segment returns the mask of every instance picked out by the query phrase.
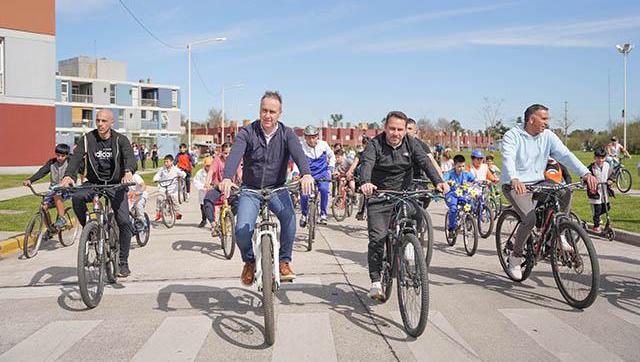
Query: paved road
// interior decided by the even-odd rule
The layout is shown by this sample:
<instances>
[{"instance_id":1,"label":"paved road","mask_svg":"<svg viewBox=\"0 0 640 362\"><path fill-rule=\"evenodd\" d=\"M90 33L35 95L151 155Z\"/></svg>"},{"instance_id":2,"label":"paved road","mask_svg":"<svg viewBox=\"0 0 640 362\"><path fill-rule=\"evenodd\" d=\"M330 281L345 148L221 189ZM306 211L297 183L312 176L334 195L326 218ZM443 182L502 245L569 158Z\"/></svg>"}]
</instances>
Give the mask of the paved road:
<instances>
[{"instance_id":1,"label":"paved road","mask_svg":"<svg viewBox=\"0 0 640 362\"><path fill-rule=\"evenodd\" d=\"M640 276L640 248L597 240L602 278L600 297L592 307L581 312L565 304L554 283L549 264L542 262L524 284L514 284L505 278L496 258L493 239L482 240L477 255L468 258L461 247L448 248L442 241L443 207L440 203L431 207L436 226L436 248L430 273L430 320L425 334L416 340L408 338L403 331L395 296L386 305L367 300L366 225L352 219L320 228L314 250L308 253L304 247L304 236L298 236L294 250L294 268L300 278L279 291L277 341L273 347L265 346L258 292L240 285L239 276L242 265L238 254L230 262L224 259L219 244L211 241L208 231L194 227L200 217L196 204L182 205L186 219L171 229L155 226L148 247L132 249L130 261L133 273L126 281L107 289L101 304L93 310L86 310L79 298L76 286L76 245L65 249L50 244L33 260L5 259L0 264L0 361L27 360L167 360L332 361L513 360L528 361L551 360L640 361Z\"/></svg>"}]
</instances>

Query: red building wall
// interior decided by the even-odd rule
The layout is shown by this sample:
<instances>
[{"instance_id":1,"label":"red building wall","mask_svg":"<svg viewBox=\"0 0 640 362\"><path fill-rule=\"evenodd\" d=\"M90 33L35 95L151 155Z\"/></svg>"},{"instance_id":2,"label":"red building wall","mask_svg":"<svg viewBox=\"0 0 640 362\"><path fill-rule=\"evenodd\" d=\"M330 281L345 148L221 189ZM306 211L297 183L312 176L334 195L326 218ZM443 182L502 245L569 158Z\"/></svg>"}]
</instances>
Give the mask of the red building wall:
<instances>
[{"instance_id":1,"label":"red building wall","mask_svg":"<svg viewBox=\"0 0 640 362\"><path fill-rule=\"evenodd\" d=\"M42 165L45 161L54 156L55 142L55 107L13 104L0 104L0 118L1 122L0 141L2 152L0 152L0 165L9 166Z\"/></svg>"}]
</instances>

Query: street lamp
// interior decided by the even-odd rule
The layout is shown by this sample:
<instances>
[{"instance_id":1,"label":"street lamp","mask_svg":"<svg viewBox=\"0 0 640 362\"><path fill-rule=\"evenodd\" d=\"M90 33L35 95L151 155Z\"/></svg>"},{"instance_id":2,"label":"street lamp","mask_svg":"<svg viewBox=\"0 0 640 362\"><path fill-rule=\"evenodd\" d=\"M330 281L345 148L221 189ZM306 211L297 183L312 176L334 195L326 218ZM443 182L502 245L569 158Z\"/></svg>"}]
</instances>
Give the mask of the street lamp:
<instances>
[{"instance_id":1,"label":"street lamp","mask_svg":"<svg viewBox=\"0 0 640 362\"><path fill-rule=\"evenodd\" d=\"M212 38L195 41L187 43L188 61L188 139L189 149L191 149L192 141L191 124L192 126L191 107L191 50L194 45L199 45L212 42L222 42L226 40L226 37L215 37L217 38Z\"/></svg>"},{"instance_id":2,"label":"street lamp","mask_svg":"<svg viewBox=\"0 0 640 362\"><path fill-rule=\"evenodd\" d=\"M626 150L627 144L627 126L626 122L627 106L627 57L630 52L633 48L633 44L625 43L621 45L616 45L616 49L623 55L624 73L624 100L622 118L623 116L623 145Z\"/></svg>"},{"instance_id":3,"label":"street lamp","mask_svg":"<svg viewBox=\"0 0 640 362\"><path fill-rule=\"evenodd\" d=\"M222 117L222 126L221 143L225 143L225 91L229 89L241 88L244 87L244 83L239 83L241 84L237 84L227 87L223 86L221 90L221 100L222 106L221 104L222 111L221 109Z\"/></svg>"}]
</instances>

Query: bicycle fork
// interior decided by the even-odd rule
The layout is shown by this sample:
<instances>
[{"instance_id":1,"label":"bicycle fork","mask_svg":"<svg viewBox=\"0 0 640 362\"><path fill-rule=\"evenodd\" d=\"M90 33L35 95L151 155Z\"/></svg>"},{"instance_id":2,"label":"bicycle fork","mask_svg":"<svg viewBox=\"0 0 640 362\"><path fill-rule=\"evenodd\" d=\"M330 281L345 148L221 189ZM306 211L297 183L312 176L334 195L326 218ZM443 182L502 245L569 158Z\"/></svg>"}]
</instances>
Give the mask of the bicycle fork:
<instances>
[{"instance_id":1,"label":"bicycle fork","mask_svg":"<svg viewBox=\"0 0 640 362\"><path fill-rule=\"evenodd\" d=\"M255 265L256 269L255 273L254 284L260 292L263 288L262 281L262 275L263 271L261 262L263 257L261 248L262 238L263 235L269 235L271 239L272 245L273 274L274 280L274 290L280 289L279 255L280 243L278 238L280 233L278 224L274 222L261 222L256 225L256 230L254 233L252 240L255 259Z\"/></svg>"}]
</instances>

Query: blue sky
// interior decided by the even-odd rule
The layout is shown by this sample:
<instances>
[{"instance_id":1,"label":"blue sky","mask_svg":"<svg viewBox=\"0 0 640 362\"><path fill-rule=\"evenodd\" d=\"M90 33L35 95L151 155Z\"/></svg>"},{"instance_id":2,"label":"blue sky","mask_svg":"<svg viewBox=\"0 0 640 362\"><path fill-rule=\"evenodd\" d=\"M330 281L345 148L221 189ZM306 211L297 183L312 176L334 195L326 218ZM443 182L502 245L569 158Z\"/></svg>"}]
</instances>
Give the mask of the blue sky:
<instances>
[{"instance_id":1,"label":"blue sky","mask_svg":"<svg viewBox=\"0 0 640 362\"><path fill-rule=\"evenodd\" d=\"M640 2L632 1L355 1L304 1L294 0L250 1L206 1L122 0L163 41L182 48L190 41L220 36L229 38L226 42L194 47L193 56L203 82L194 71L192 81L192 112L194 121L205 118L209 107L220 108L220 87L243 83L244 87L226 92L227 115L232 118L257 118L259 98L266 89L278 89L284 97L283 122L292 125L303 125L328 119L330 113L343 113L345 121L378 121L390 110L401 110L414 117L459 119L464 127L475 129L483 127L480 115L484 97L503 100L502 115L506 120L514 119L532 102L550 106L552 118L562 118L565 100L569 102L569 117L577 121L573 127L604 129L609 118L609 75L611 94L611 115L614 120L621 118L623 80L622 56L614 49L616 43L640 41ZM182 88L183 113L187 114L187 51L171 49L154 40L126 13L117 0L56 0L57 59L64 59L82 54L128 61L129 80L151 77L156 83L177 84ZM629 55L628 115L640 114L639 48Z\"/></svg>"}]
</instances>

